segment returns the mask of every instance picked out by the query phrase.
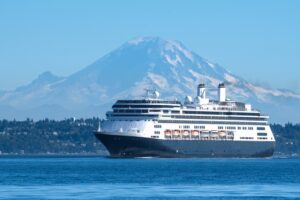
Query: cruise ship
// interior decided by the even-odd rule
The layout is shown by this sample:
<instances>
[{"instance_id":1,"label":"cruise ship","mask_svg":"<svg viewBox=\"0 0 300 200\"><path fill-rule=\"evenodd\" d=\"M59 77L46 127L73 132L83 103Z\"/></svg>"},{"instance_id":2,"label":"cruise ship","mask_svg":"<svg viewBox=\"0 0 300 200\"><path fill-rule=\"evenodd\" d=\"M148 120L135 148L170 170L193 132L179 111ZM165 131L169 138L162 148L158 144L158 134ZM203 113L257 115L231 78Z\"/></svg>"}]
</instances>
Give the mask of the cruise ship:
<instances>
[{"instance_id":1,"label":"cruise ship","mask_svg":"<svg viewBox=\"0 0 300 200\"><path fill-rule=\"evenodd\" d=\"M224 83L220 83L217 89L218 95L217 100L210 100L206 95L206 89L205 84L199 84L197 88L197 97L186 96L184 102L173 100L166 100L160 99L158 91L148 91L146 97L140 99L124 100L118 100L112 107L112 111L106 112L106 119L100 122L98 129L95 134L98 139L102 142L109 152L111 157L269 157L273 155L275 144L275 139L268 122L269 116L262 114L260 111L253 109L251 105L240 102L230 100L226 98L226 88Z\"/></svg>"}]
</instances>

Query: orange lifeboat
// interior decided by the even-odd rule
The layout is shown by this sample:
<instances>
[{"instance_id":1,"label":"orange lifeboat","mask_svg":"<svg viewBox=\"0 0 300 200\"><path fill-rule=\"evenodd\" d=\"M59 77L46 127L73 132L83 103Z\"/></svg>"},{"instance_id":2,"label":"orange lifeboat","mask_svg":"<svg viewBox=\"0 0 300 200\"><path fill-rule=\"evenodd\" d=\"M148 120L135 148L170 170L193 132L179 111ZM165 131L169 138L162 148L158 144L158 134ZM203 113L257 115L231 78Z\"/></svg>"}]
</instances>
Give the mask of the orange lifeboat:
<instances>
[{"instance_id":1,"label":"orange lifeboat","mask_svg":"<svg viewBox=\"0 0 300 200\"><path fill-rule=\"evenodd\" d=\"M199 136L199 132L201 131L196 130L192 130L191 132L193 137L195 137Z\"/></svg>"},{"instance_id":2,"label":"orange lifeboat","mask_svg":"<svg viewBox=\"0 0 300 200\"><path fill-rule=\"evenodd\" d=\"M184 137L188 137L190 135L190 131L188 130L184 130L183 129L182 134Z\"/></svg>"}]
</instances>

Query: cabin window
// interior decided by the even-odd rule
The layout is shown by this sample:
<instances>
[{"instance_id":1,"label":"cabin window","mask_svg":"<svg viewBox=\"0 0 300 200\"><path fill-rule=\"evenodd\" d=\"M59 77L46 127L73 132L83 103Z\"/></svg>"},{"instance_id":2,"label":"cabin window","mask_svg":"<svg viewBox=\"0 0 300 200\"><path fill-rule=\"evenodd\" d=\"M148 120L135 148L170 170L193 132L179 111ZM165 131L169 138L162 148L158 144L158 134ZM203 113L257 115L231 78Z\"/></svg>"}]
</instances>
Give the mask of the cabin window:
<instances>
[{"instance_id":1,"label":"cabin window","mask_svg":"<svg viewBox=\"0 0 300 200\"><path fill-rule=\"evenodd\" d=\"M255 139L252 137L240 137L240 139L244 139L248 140Z\"/></svg>"},{"instance_id":2,"label":"cabin window","mask_svg":"<svg viewBox=\"0 0 300 200\"><path fill-rule=\"evenodd\" d=\"M267 140L267 137L258 137L258 139L263 140Z\"/></svg>"},{"instance_id":3,"label":"cabin window","mask_svg":"<svg viewBox=\"0 0 300 200\"><path fill-rule=\"evenodd\" d=\"M265 130L265 127L257 127L257 130Z\"/></svg>"},{"instance_id":4,"label":"cabin window","mask_svg":"<svg viewBox=\"0 0 300 200\"><path fill-rule=\"evenodd\" d=\"M230 126L226 127L227 130L236 130L236 127Z\"/></svg>"},{"instance_id":5,"label":"cabin window","mask_svg":"<svg viewBox=\"0 0 300 200\"><path fill-rule=\"evenodd\" d=\"M150 110L150 112L160 112L160 110Z\"/></svg>"},{"instance_id":6,"label":"cabin window","mask_svg":"<svg viewBox=\"0 0 300 200\"><path fill-rule=\"evenodd\" d=\"M240 137L240 139L245 140L253 140L253 137Z\"/></svg>"},{"instance_id":7,"label":"cabin window","mask_svg":"<svg viewBox=\"0 0 300 200\"><path fill-rule=\"evenodd\" d=\"M176 114L174 113L178 114L181 112L177 111L171 111L171 113L173 113Z\"/></svg>"},{"instance_id":8,"label":"cabin window","mask_svg":"<svg viewBox=\"0 0 300 200\"><path fill-rule=\"evenodd\" d=\"M261 132L257 133L257 136L267 136L267 133L264 133Z\"/></svg>"},{"instance_id":9,"label":"cabin window","mask_svg":"<svg viewBox=\"0 0 300 200\"><path fill-rule=\"evenodd\" d=\"M205 126L200 126L196 125L195 127L194 125L194 129L205 129Z\"/></svg>"}]
</instances>

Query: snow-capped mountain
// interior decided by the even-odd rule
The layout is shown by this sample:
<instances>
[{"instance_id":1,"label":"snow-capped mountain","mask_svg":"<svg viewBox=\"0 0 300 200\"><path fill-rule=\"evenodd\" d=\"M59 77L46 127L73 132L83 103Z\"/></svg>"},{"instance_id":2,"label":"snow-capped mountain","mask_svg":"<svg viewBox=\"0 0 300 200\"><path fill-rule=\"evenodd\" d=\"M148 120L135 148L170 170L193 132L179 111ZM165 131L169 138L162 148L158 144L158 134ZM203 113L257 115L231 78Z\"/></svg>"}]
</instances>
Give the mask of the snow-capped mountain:
<instances>
[{"instance_id":1,"label":"snow-capped mountain","mask_svg":"<svg viewBox=\"0 0 300 200\"><path fill-rule=\"evenodd\" d=\"M288 90L273 89L253 84L230 72L221 66L205 59L187 49L181 42L165 40L157 37L141 37L127 42L117 49L104 56L95 62L79 71L67 77L58 77L48 72L42 74L28 85L20 87L15 90L0 93L0 118L7 118L47 118L81 117L104 116L104 112L109 109L111 105L116 99L125 98L136 98L144 95L145 89L156 88L164 98L174 98L183 99L185 95L196 95L196 87L199 82L205 82L210 89L208 93L211 99L216 98L216 89L220 82L225 82L228 87L228 97L234 99L251 103L256 107L269 114L272 122L299 122L300 116L300 95Z\"/></svg>"}]
</instances>

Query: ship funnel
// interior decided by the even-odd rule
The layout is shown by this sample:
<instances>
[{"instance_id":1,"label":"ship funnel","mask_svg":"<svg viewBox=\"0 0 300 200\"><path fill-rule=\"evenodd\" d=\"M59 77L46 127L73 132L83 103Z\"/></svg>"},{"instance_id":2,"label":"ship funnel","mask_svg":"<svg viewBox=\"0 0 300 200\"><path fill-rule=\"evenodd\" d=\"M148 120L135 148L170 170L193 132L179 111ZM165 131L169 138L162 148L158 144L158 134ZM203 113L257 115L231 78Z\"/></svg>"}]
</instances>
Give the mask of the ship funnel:
<instances>
[{"instance_id":1,"label":"ship funnel","mask_svg":"<svg viewBox=\"0 0 300 200\"><path fill-rule=\"evenodd\" d=\"M199 84L197 90L197 96L202 97L200 98L204 99L206 98L205 85L205 84Z\"/></svg>"},{"instance_id":2,"label":"ship funnel","mask_svg":"<svg viewBox=\"0 0 300 200\"><path fill-rule=\"evenodd\" d=\"M224 83L220 83L218 87L218 93L219 101L221 102L225 102L226 100L226 91L225 84Z\"/></svg>"}]
</instances>

